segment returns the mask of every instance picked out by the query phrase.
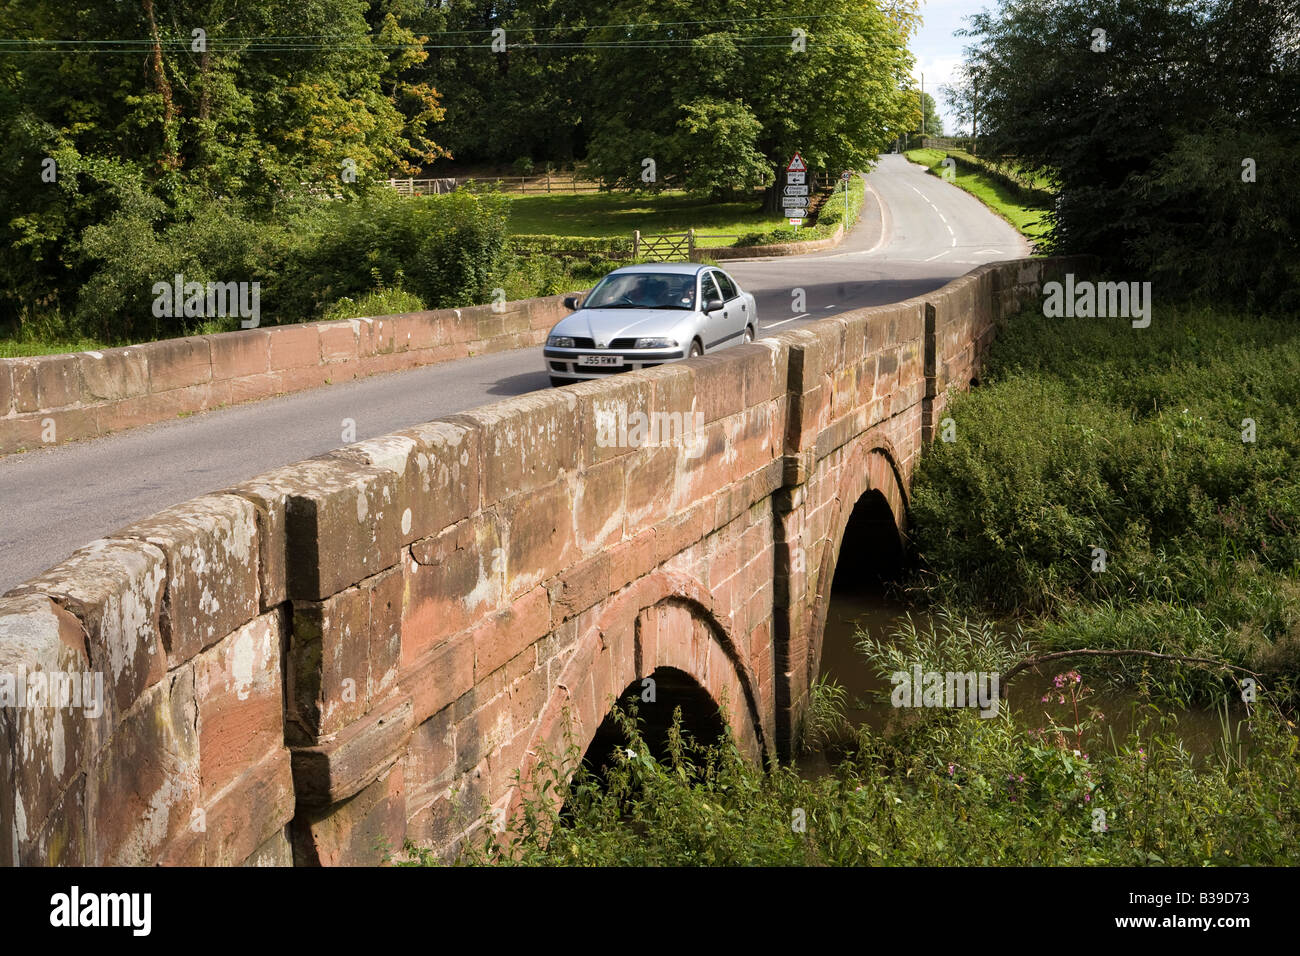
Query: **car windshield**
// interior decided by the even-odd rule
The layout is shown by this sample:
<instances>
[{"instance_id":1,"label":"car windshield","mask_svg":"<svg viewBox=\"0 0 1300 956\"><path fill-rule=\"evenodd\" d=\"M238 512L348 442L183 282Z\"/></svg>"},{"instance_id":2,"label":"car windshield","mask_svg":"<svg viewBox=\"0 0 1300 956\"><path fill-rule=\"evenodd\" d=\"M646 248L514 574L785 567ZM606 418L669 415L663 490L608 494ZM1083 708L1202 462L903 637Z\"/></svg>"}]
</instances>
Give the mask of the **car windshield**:
<instances>
[{"instance_id":1,"label":"car windshield","mask_svg":"<svg viewBox=\"0 0 1300 956\"><path fill-rule=\"evenodd\" d=\"M593 290L583 304L583 308L693 309L695 302L695 276L691 274L657 273L623 273L606 276Z\"/></svg>"}]
</instances>

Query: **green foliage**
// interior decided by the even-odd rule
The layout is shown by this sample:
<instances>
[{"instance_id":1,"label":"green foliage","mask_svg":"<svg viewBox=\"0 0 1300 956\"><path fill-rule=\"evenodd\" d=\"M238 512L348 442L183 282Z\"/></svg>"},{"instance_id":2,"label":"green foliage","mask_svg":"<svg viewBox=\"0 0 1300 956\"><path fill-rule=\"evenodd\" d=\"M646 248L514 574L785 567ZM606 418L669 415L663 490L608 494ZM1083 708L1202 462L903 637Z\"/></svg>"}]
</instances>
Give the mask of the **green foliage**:
<instances>
[{"instance_id":1,"label":"green foliage","mask_svg":"<svg viewBox=\"0 0 1300 956\"><path fill-rule=\"evenodd\" d=\"M187 281L262 281L264 285L286 242L283 232L251 218L236 203L207 201L189 204L175 216L168 216L159 200L140 192L127 201L103 223L88 226L82 234L81 253L90 273L80 294L75 315L75 326L89 335L115 341L170 337L200 331L185 319L153 316L154 283L171 283L178 273Z\"/></svg>"},{"instance_id":2,"label":"green foliage","mask_svg":"<svg viewBox=\"0 0 1300 956\"><path fill-rule=\"evenodd\" d=\"M561 258L583 257L595 255L607 257L631 257L633 244L631 235L625 237L598 238L582 236L542 235L511 235L506 243L511 254L522 256L542 255Z\"/></svg>"},{"instance_id":3,"label":"green foliage","mask_svg":"<svg viewBox=\"0 0 1300 956\"><path fill-rule=\"evenodd\" d=\"M1113 646L1220 657L1295 683L1300 635L1300 493L1294 480L1294 462L1300 451L1300 336L1288 319L1187 307L1157 309L1147 329L1133 329L1126 319L1048 319L1031 310L1015 317L997 338L981 388L956 397L945 413L955 421L956 441L934 443L918 467L912 502L916 545L928 570L927 587L939 601L1051 615L1042 637L1048 647ZM1211 693L1213 681L1162 674L1196 693ZM1256 441L1243 441L1246 418L1257 420ZM1096 547L1105 550L1105 571L1096 570Z\"/></svg>"},{"instance_id":4,"label":"green foliage","mask_svg":"<svg viewBox=\"0 0 1300 956\"><path fill-rule=\"evenodd\" d=\"M235 10L221 0L140 4L38 2L0 5L0 35L19 42L0 54L0 152L11 173L0 182L0 243L24 252L0 267L0 319L14 320L26 306L59 306L95 326L130 338L142 320L132 311L119 329L108 307L137 309L136 281L157 265L165 275L199 268L213 256L167 259L168 246L230 203L261 220L294 197L316 192L352 194L391 174L445 154L427 135L429 125L441 116L435 91L412 74L426 56L399 17L401 3L359 4L353 0L273 0ZM190 29L200 23L206 31L206 51L194 51ZM133 274L125 260L136 253L144 257ZM55 181L48 181L46 159L57 161ZM356 170L355 182L343 175L345 160ZM90 296L81 287L98 270ZM87 45L108 40L120 45L111 49ZM127 236L106 234L119 226Z\"/></svg>"},{"instance_id":5,"label":"green foliage","mask_svg":"<svg viewBox=\"0 0 1300 956\"><path fill-rule=\"evenodd\" d=\"M699 100L683 105L679 128L684 142L691 145L682 162L684 173L682 180L685 189L720 197L733 192L745 192L772 185L775 177L771 167L757 145L762 131L762 124L742 101Z\"/></svg>"},{"instance_id":6,"label":"green foliage","mask_svg":"<svg viewBox=\"0 0 1300 956\"><path fill-rule=\"evenodd\" d=\"M945 135L942 116L938 112L935 100L929 93L922 93L924 121L922 128L924 136L941 137Z\"/></svg>"},{"instance_id":7,"label":"green foliage","mask_svg":"<svg viewBox=\"0 0 1300 956\"><path fill-rule=\"evenodd\" d=\"M998 717L983 720L975 710L917 710L913 719L883 735L860 729L851 755L826 776L806 780L790 767L760 768L747 760L729 736L712 747L688 739L677 726L664 759L655 759L639 733L634 702L615 712L627 742L610 754L602 782L578 763L574 746L561 759L545 753L524 792L522 808L500 835L485 825L481 839L466 844L457 862L472 865L687 866L796 865L1251 865L1295 863L1300 809L1293 797L1300 782L1293 738L1276 710L1258 707L1248 741L1226 733L1219 758L1197 762L1164 727L1168 715L1154 704L1143 702L1132 734L1116 741L1096 735L1096 722L1067 708L1038 734L1023 734L1004 705ZM434 862L415 850L417 862Z\"/></svg>"},{"instance_id":8,"label":"green foliage","mask_svg":"<svg viewBox=\"0 0 1300 956\"><path fill-rule=\"evenodd\" d=\"M1053 251L1090 253L1137 268L1154 281L1216 297L1293 308L1298 295L1296 214L1300 207L1300 179L1294 175L1294 145L1300 137L1300 2L1291 0L1061 0L1049 4L1001 0L999 8L972 15L965 76L953 105L968 116L978 89L979 151L1014 156L1059 187L1059 203L1054 209ZM1244 160L1256 161L1256 181L1244 178ZM1106 30L1104 51L1092 33L1100 27Z\"/></svg>"},{"instance_id":9,"label":"green foliage","mask_svg":"<svg viewBox=\"0 0 1300 956\"><path fill-rule=\"evenodd\" d=\"M865 197L865 184L861 177L855 176L849 181L848 218L846 223L843 186L838 184L833 193L824 196L812 225L799 227L788 226L769 230L748 232L734 243L739 246L752 246L824 239L833 237L837 227L843 224L846 230L851 228L856 221Z\"/></svg>"},{"instance_id":10,"label":"green foliage","mask_svg":"<svg viewBox=\"0 0 1300 956\"><path fill-rule=\"evenodd\" d=\"M918 663L923 671L996 673L1009 670L1029 654L1030 646L1023 638L1007 638L989 622L954 616L942 609L927 626L918 627L910 615L884 635L873 636L864 630L857 633L857 647L879 678L887 682L891 674L909 670Z\"/></svg>"},{"instance_id":11,"label":"green foliage","mask_svg":"<svg viewBox=\"0 0 1300 956\"><path fill-rule=\"evenodd\" d=\"M282 269L272 271L279 277L265 301L281 320L299 321L318 315L323 307L341 297L355 298L377 287L402 286L431 307L451 307L487 302L504 266L508 201L499 196L462 193L422 197L405 197L377 188L356 201L318 204L289 223L288 230L296 238Z\"/></svg>"},{"instance_id":12,"label":"green foliage","mask_svg":"<svg viewBox=\"0 0 1300 956\"><path fill-rule=\"evenodd\" d=\"M491 291L504 266L509 201L497 196L475 196L454 193L441 198L436 208L437 217L425 231L416 256L412 278L413 288L438 308L491 299Z\"/></svg>"},{"instance_id":13,"label":"green foliage","mask_svg":"<svg viewBox=\"0 0 1300 956\"><path fill-rule=\"evenodd\" d=\"M852 736L855 731L847 716L848 700L848 691L832 678L818 676L810 686L808 706L804 716L802 732L802 745L806 751L814 751Z\"/></svg>"},{"instance_id":14,"label":"green foliage","mask_svg":"<svg viewBox=\"0 0 1300 956\"><path fill-rule=\"evenodd\" d=\"M593 62L584 115L591 129L588 160L593 171L609 184L656 191L699 182L713 191L775 185L779 169L797 148L814 169L868 168L917 112L916 99L903 87L912 61L905 42L916 23L915 4L881 6L838 0L808 2L733 0L709 8L710 22L687 27L666 25L700 20L699 7L680 0L623 0L602 10L606 22L633 26L593 30L587 37L597 42L627 43L626 55L605 53ZM804 51L794 52L789 33L772 24L799 23L804 16L811 18ZM650 184L641 179L644 158L656 161L656 179ZM628 109L632 89L637 107Z\"/></svg>"},{"instance_id":15,"label":"green foliage","mask_svg":"<svg viewBox=\"0 0 1300 956\"><path fill-rule=\"evenodd\" d=\"M344 296L323 311L321 319L328 320L383 316L425 311L426 307L423 301L416 296L400 288L379 288L354 299Z\"/></svg>"}]
</instances>

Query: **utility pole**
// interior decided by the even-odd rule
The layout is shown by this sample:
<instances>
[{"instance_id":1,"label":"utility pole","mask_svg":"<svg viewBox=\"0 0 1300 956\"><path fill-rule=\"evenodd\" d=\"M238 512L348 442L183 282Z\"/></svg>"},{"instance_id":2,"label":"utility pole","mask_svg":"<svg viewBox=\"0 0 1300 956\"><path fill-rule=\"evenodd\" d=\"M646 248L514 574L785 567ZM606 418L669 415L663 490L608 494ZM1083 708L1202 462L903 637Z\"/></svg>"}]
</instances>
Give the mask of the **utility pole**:
<instances>
[{"instance_id":1,"label":"utility pole","mask_svg":"<svg viewBox=\"0 0 1300 956\"><path fill-rule=\"evenodd\" d=\"M973 101L972 106L972 155L977 155L977 126L978 104L978 90L979 70L972 70L971 74L972 78L972 97Z\"/></svg>"},{"instance_id":2,"label":"utility pole","mask_svg":"<svg viewBox=\"0 0 1300 956\"><path fill-rule=\"evenodd\" d=\"M917 145L924 146L923 142L925 135L925 104L924 81L924 73L920 73L921 81L921 99L920 103L921 111L921 118L920 122L921 128L921 136L922 142Z\"/></svg>"}]
</instances>

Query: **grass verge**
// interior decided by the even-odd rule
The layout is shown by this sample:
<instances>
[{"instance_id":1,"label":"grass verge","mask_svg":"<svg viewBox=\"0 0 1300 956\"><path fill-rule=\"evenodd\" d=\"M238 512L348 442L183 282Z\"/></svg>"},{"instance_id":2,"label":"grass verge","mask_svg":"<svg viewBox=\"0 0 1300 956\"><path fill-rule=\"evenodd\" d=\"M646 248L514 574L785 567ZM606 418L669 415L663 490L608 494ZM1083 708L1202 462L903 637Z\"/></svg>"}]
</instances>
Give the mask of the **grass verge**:
<instances>
[{"instance_id":1,"label":"grass verge","mask_svg":"<svg viewBox=\"0 0 1300 956\"><path fill-rule=\"evenodd\" d=\"M907 151L904 155L912 161L925 166L934 174L942 176L946 171L941 163L951 155L958 161L951 182L976 197L994 212L1006 220L1031 242L1037 242L1046 237L1049 231L1043 217L1048 211L1048 206L1026 200L1026 190L1019 189L982 170L968 161L959 161L964 154L930 148Z\"/></svg>"}]
</instances>

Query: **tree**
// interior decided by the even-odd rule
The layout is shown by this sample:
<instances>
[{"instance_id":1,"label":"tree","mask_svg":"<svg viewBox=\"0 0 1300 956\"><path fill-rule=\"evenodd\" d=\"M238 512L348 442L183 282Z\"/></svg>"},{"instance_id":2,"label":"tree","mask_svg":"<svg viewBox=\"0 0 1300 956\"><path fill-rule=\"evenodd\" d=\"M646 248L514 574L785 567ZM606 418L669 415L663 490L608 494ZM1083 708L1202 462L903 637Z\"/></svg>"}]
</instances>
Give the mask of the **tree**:
<instances>
[{"instance_id":1,"label":"tree","mask_svg":"<svg viewBox=\"0 0 1300 956\"><path fill-rule=\"evenodd\" d=\"M425 56L418 37L401 24L415 0L269 0L250 6L223 0L131 0L110 4L82 0L8 0L0 6L0 35L12 41L0 51L0 154L14 173L0 180L0 242L23 253L20 261L0 264L0 317L12 317L25 305L70 306L94 266L80 242L86 228L122 212L161 231L192 216L202 204L220 200L260 214L315 188L347 193L443 153L428 133L441 114L435 90L411 76Z\"/></svg>"},{"instance_id":2,"label":"tree","mask_svg":"<svg viewBox=\"0 0 1300 956\"><path fill-rule=\"evenodd\" d=\"M996 154L1014 156L1023 167L1046 175L1060 188L1052 241L1058 251L1092 253L1164 281L1165 288L1233 296L1250 301L1300 303L1300 257L1294 225L1300 212L1300 183L1295 174L1294 144L1300 140L1299 0L1002 0L999 10L970 17L968 67L978 71L980 141ZM1258 172L1247 182L1246 159L1255 159Z\"/></svg>"},{"instance_id":3,"label":"tree","mask_svg":"<svg viewBox=\"0 0 1300 956\"><path fill-rule=\"evenodd\" d=\"M975 135L974 125L976 118L977 93L976 80L978 65L968 61L959 65L954 71L952 82L941 86L940 92L948 109L954 114L960 127L964 127L970 131L969 135Z\"/></svg>"},{"instance_id":4,"label":"tree","mask_svg":"<svg viewBox=\"0 0 1300 956\"><path fill-rule=\"evenodd\" d=\"M591 39L611 51L597 60L592 84L590 164L610 184L653 189L685 186L694 181L744 190L767 186L767 208L780 209L780 182L785 163L797 149L814 169L870 168L877 154L916 120L916 101L908 89L911 58L904 43L916 20L913 4L885 9L855 0L816 0L812 2L732 0L708 9L711 22L700 23L699 7L684 0L623 0L607 10L608 21L627 25L594 31ZM718 124L731 117L723 128L703 134L704 123Z\"/></svg>"},{"instance_id":5,"label":"tree","mask_svg":"<svg viewBox=\"0 0 1300 956\"><path fill-rule=\"evenodd\" d=\"M923 135L927 136L940 137L944 136L944 129L942 117L938 112L936 103L932 95L928 93L922 93L923 111L924 120L922 126Z\"/></svg>"}]
</instances>

